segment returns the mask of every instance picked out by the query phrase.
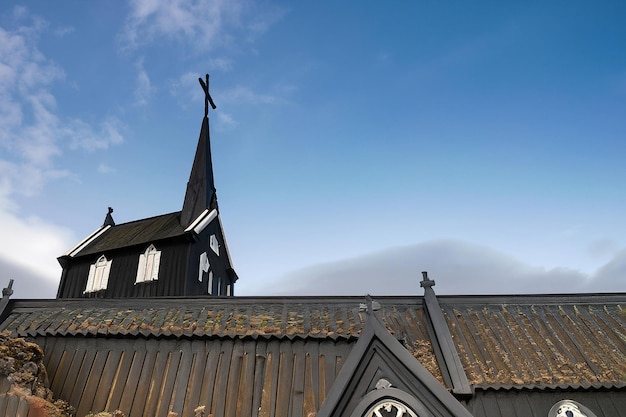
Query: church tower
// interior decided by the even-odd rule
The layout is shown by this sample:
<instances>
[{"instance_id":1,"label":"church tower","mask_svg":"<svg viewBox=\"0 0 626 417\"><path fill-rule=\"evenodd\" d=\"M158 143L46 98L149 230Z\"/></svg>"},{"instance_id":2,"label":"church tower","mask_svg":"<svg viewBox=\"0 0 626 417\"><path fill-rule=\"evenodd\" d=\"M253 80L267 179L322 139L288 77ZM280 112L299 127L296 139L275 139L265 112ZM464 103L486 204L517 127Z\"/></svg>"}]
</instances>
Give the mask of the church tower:
<instances>
[{"instance_id":1,"label":"church tower","mask_svg":"<svg viewBox=\"0 0 626 417\"><path fill-rule=\"evenodd\" d=\"M209 93L208 84L209 79L207 74L205 80L198 79L205 93L205 110L195 155L181 211L116 225L112 217L113 209L109 208L104 222L101 226L58 259L63 269L57 298L108 298L194 296L206 295L221 296L234 296L234 285L238 278L233 268L223 229L218 207L212 165L208 110L216 107Z\"/></svg>"}]
</instances>

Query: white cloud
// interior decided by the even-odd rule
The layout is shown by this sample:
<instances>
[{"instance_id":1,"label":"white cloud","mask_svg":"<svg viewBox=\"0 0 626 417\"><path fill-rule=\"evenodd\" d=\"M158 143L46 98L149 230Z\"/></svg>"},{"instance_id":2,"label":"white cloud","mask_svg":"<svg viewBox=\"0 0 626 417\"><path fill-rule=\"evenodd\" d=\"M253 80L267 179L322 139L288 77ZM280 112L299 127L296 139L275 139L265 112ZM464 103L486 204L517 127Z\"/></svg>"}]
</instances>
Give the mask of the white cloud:
<instances>
[{"instance_id":1,"label":"white cloud","mask_svg":"<svg viewBox=\"0 0 626 417\"><path fill-rule=\"evenodd\" d=\"M177 98L180 105L184 107L190 102L200 102L204 100L204 95L198 81L198 73L187 72L174 81L170 85L170 92L172 96Z\"/></svg>"},{"instance_id":2,"label":"white cloud","mask_svg":"<svg viewBox=\"0 0 626 417\"><path fill-rule=\"evenodd\" d=\"M2 232L0 239L0 258L4 266L12 265L16 266L43 280L50 282L57 282L60 277L61 269L55 258L68 249L71 242L76 240L70 230L50 224L36 217L26 218L20 218L16 210L15 204L9 199L6 183L4 186L0 185L0 225ZM2 278L6 278L6 271L2 270ZM0 286L4 285L0 281Z\"/></svg>"},{"instance_id":3,"label":"white cloud","mask_svg":"<svg viewBox=\"0 0 626 417\"><path fill-rule=\"evenodd\" d=\"M212 69L222 70L220 71L226 72L230 71L232 68L232 60L222 57L217 57L219 58L214 58L209 60L209 64L208 67Z\"/></svg>"},{"instance_id":4,"label":"white cloud","mask_svg":"<svg viewBox=\"0 0 626 417\"><path fill-rule=\"evenodd\" d=\"M623 292L626 274L626 249L623 249L614 255L610 261L597 270L589 281L589 291L600 292L613 291L617 289L622 290Z\"/></svg>"},{"instance_id":5,"label":"white cloud","mask_svg":"<svg viewBox=\"0 0 626 417\"><path fill-rule=\"evenodd\" d=\"M115 118L111 117L104 120L96 131L92 126L79 119L74 119L69 122L59 134L69 139L71 148L74 149L82 149L90 152L107 149L112 145L116 145L123 142L123 137L120 133L120 122Z\"/></svg>"},{"instance_id":6,"label":"white cloud","mask_svg":"<svg viewBox=\"0 0 626 417\"><path fill-rule=\"evenodd\" d=\"M62 37L75 32L75 28L70 26L66 26L64 27L55 28L54 33L57 37Z\"/></svg>"},{"instance_id":7,"label":"white cloud","mask_svg":"<svg viewBox=\"0 0 626 417\"><path fill-rule=\"evenodd\" d=\"M66 120L60 115L52 89L53 84L64 81L65 75L63 69L42 54L38 47L39 38L46 34L47 26L45 21L29 14L28 9L20 7L14 9L12 28L0 27L0 150L0 258L0 277L20 271L25 273L28 283L37 278L47 282L57 281L60 275L60 268L55 259L76 240L70 231L47 222L37 217L26 217L21 215L19 206L16 202L17 195L28 196L38 195L48 182L71 176L70 170L58 166L58 160L68 144L70 149L87 150L105 149L109 146L123 141L117 120L113 118L105 119L97 129L80 119Z\"/></svg>"},{"instance_id":8,"label":"white cloud","mask_svg":"<svg viewBox=\"0 0 626 417\"><path fill-rule=\"evenodd\" d=\"M137 78L137 85L134 93L135 97L135 104L141 106L145 106L153 95L156 90L152 85L149 77L143 66L143 58L141 58L136 62L136 67L138 71Z\"/></svg>"},{"instance_id":9,"label":"white cloud","mask_svg":"<svg viewBox=\"0 0 626 417\"><path fill-rule=\"evenodd\" d=\"M235 103L239 104L243 103L250 104L273 104L278 102L281 100L275 96L257 93L246 87L241 86L237 86L234 88L223 92L220 96L220 100L229 103Z\"/></svg>"},{"instance_id":10,"label":"white cloud","mask_svg":"<svg viewBox=\"0 0 626 417\"><path fill-rule=\"evenodd\" d=\"M55 63L44 56L39 50L37 45L47 26L43 20L29 15L27 9L20 7L15 10L17 28L10 30L0 27L0 146L7 151L0 158L0 173L9 181L8 190L26 195L36 194L47 181L64 177L69 174L67 170L55 167L55 161L63 152L62 146L66 143L70 143L70 148L86 150L104 149L113 144L120 144L123 140L118 127L119 123L113 118L106 119L97 130L87 123L79 119L65 120L58 114L56 99L51 92L51 86L55 83L64 80L64 71Z\"/></svg>"},{"instance_id":11,"label":"white cloud","mask_svg":"<svg viewBox=\"0 0 626 417\"><path fill-rule=\"evenodd\" d=\"M232 116L228 114L223 112L219 112L218 114L217 112L218 117L219 125L223 127L234 127L238 125L238 122L234 120Z\"/></svg>"},{"instance_id":12,"label":"white cloud","mask_svg":"<svg viewBox=\"0 0 626 417\"><path fill-rule=\"evenodd\" d=\"M97 168L98 173L103 174L107 174L116 172L116 169L108 165L102 163L98 165L98 170Z\"/></svg>"},{"instance_id":13,"label":"white cloud","mask_svg":"<svg viewBox=\"0 0 626 417\"><path fill-rule=\"evenodd\" d=\"M421 279L421 271L426 270L437 283L437 294L499 294L597 292L623 291L623 278L626 274L626 250L621 252L592 276L569 268L547 268L531 266L508 255L480 245L452 240L434 240L411 246L395 248L350 259L317 265L287 274L261 289L253 288L254 293L285 295L355 295L368 294L385 295L422 294L418 283Z\"/></svg>"},{"instance_id":14,"label":"white cloud","mask_svg":"<svg viewBox=\"0 0 626 417\"><path fill-rule=\"evenodd\" d=\"M202 50L214 50L219 47L233 45L233 40L239 37L251 42L259 35L263 33L284 15L283 10L276 8L265 8L261 10L255 2L240 0L218 1L190 0L172 0L167 2L158 0L133 0L130 4L130 12L126 22L125 29L120 38L125 48L133 49L152 42L156 37L163 37L175 40L193 41L196 46Z\"/></svg>"},{"instance_id":15,"label":"white cloud","mask_svg":"<svg viewBox=\"0 0 626 417\"><path fill-rule=\"evenodd\" d=\"M166 2L155 0L135 0L130 3L131 9L122 38L127 47L135 48L143 44L151 42L155 37L160 36L171 38L192 38L203 45L208 46L220 45L226 42L222 29L224 20L236 20L241 8L238 1L230 1L226 2L218 1L190 1L174 0Z\"/></svg>"}]
</instances>

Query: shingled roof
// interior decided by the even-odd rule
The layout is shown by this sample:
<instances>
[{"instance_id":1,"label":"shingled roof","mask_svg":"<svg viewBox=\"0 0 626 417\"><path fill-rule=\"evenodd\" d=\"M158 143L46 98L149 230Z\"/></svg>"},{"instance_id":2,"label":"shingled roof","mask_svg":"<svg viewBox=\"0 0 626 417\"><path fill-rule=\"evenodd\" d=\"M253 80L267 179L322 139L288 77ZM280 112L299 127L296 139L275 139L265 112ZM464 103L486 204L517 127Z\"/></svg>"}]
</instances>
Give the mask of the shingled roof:
<instances>
[{"instance_id":1,"label":"shingled roof","mask_svg":"<svg viewBox=\"0 0 626 417\"><path fill-rule=\"evenodd\" d=\"M508 389L513 387L530 389L534 388L619 387L626 386L626 298L625 294L601 295L586 295L482 297L438 297L462 363L470 383L475 387L499 389Z\"/></svg>"},{"instance_id":2,"label":"shingled roof","mask_svg":"<svg viewBox=\"0 0 626 417\"><path fill-rule=\"evenodd\" d=\"M175 298L121 300L37 300L12 302L11 312L1 326L0 330L8 329L15 335L20 337L37 336L124 336L198 338L216 337L239 338L253 337L356 339L363 327L363 313L359 310L363 297L273 297L237 298L221 297ZM411 343L428 339L420 298L377 298L386 307L381 311L389 329Z\"/></svg>"},{"instance_id":3,"label":"shingled roof","mask_svg":"<svg viewBox=\"0 0 626 417\"><path fill-rule=\"evenodd\" d=\"M95 239L75 254L74 256L81 256L93 254L100 254L109 250L122 248L146 243L183 235L185 232L180 223L180 211L171 213L111 226Z\"/></svg>"},{"instance_id":4,"label":"shingled roof","mask_svg":"<svg viewBox=\"0 0 626 417\"><path fill-rule=\"evenodd\" d=\"M9 300L1 318L0 330L34 341L43 348L53 392L77 407L81 416L93 410L122 408L130 415L167 415L169 410L181 410L183 416L193 416L193 408L201 404L214 415L261 416L307 416L319 410L362 332L367 318L362 297L182 297L178 298L124 299ZM583 401L598 410L620 408L626 401L622 395L592 395L603 390L623 392L626 388L626 294L490 296L436 296L434 305L426 303L425 297L375 297L376 314L389 332L433 375L461 400L474 416L523 415L527 409L540 416L563 396ZM449 369L451 361L441 356L447 336L460 363L460 370ZM455 391L455 379L470 384L471 391ZM439 324L433 314L433 307L442 314ZM116 372L127 376L116 380Z\"/></svg>"},{"instance_id":5,"label":"shingled roof","mask_svg":"<svg viewBox=\"0 0 626 417\"><path fill-rule=\"evenodd\" d=\"M472 386L492 389L589 386L600 387L626 387L626 294L606 295L490 296L438 296L439 301L468 380ZM359 297L242 297L238 298L180 298L125 300L87 300L11 301L10 313L0 327L19 337L52 337L65 336L171 338L263 338L355 340L361 332L364 318L359 306L363 299ZM414 353L430 340L421 297L377 297L381 307L379 313L388 329Z\"/></svg>"}]
</instances>

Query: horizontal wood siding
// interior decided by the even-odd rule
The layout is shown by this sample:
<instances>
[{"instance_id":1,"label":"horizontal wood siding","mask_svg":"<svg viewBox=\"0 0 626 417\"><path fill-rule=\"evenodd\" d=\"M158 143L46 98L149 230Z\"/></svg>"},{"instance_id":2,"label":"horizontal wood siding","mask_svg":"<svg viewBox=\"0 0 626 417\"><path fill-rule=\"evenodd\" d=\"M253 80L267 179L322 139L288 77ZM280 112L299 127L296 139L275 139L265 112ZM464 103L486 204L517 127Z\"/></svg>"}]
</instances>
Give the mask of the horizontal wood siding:
<instances>
[{"instance_id":1,"label":"horizontal wood siding","mask_svg":"<svg viewBox=\"0 0 626 417\"><path fill-rule=\"evenodd\" d=\"M44 356L53 392L76 407L78 417L91 412L120 409L129 417L151 416L164 417L171 411L177 412L180 417L194 417L194 409L199 406L205 406L205 415L243 417L271 416L278 417L305 417L318 410L353 345L346 341L293 341L286 339L261 339L179 340L92 338L79 339L73 338L35 338L45 351L52 350L54 354Z\"/></svg>"}]
</instances>

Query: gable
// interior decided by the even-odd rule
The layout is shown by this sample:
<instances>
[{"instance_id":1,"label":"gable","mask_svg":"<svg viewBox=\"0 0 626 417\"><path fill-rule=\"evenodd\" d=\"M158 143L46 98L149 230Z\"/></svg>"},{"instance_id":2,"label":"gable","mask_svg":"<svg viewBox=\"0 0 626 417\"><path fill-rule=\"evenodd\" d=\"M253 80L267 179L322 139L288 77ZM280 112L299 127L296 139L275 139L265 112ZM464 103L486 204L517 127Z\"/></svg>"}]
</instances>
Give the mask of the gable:
<instances>
[{"instance_id":1,"label":"gable","mask_svg":"<svg viewBox=\"0 0 626 417\"><path fill-rule=\"evenodd\" d=\"M379 319L372 312L368 318L365 328L338 376L327 398L316 417L362 417L367 410L386 401L385 405L395 404L396 409L400 414L403 406L421 416L457 416L470 417L471 415L423 365L395 338L387 330Z\"/></svg>"}]
</instances>

